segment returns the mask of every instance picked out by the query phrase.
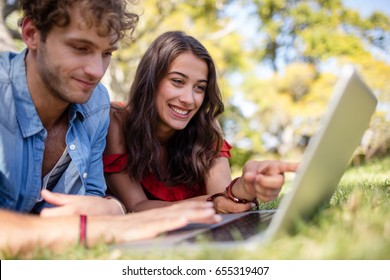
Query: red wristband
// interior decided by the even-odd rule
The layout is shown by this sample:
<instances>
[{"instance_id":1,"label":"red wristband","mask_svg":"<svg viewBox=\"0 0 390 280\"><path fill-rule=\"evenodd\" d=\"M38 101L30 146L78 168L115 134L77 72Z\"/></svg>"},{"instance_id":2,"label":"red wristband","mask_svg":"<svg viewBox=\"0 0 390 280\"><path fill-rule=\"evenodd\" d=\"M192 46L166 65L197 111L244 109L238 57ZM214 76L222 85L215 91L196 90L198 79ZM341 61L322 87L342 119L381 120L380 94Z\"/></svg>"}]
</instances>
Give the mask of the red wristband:
<instances>
[{"instance_id":1,"label":"red wristband","mask_svg":"<svg viewBox=\"0 0 390 280\"><path fill-rule=\"evenodd\" d=\"M80 215L80 228L79 243L84 246L86 247L87 243L87 216L85 215Z\"/></svg>"}]
</instances>

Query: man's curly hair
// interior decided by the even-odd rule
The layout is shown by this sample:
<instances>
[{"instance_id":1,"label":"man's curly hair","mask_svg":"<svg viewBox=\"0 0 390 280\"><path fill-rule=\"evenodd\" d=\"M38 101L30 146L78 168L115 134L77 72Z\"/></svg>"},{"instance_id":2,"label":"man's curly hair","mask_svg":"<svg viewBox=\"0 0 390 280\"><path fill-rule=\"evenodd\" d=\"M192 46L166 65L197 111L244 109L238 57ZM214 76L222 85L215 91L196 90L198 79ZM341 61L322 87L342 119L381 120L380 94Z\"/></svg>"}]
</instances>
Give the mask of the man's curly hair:
<instances>
[{"instance_id":1,"label":"man's curly hair","mask_svg":"<svg viewBox=\"0 0 390 280\"><path fill-rule=\"evenodd\" d=\"M69 10L73 5L77 5L81 9L85 19L85 23L89 26L97 23L99 36L106 36L112 33L117 35L115 40L120 40L128 33L131 38L139 19L138 15L127 10L129 4L134 2L131 0L20 0L20 5L24 15L19 22L20 26L26 16L31 19L41 34L42 41L45 41L48 33L54 26L65 27L70 23L70 17Z\"/></svg>"}]
</instances>

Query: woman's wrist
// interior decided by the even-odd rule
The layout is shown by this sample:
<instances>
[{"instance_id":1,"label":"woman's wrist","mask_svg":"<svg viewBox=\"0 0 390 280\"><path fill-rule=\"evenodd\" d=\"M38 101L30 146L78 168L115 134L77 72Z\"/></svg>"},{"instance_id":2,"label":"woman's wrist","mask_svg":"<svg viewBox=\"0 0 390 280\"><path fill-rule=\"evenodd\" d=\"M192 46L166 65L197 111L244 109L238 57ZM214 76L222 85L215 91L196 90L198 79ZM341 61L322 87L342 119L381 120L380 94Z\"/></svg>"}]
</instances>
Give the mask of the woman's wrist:
<instances>
[{"instance_id":1,"label":"woman's wrist","mask_svg":"<svg viewBox=\"0 0 390 280\"><path fill-rule=\"evenodd\" d=\"M226 193L230 199L238 203L243 203L254 202L256 201L256 197L254 197L245 192L244 188L242 186L243 182L242 181L242 177L235 177L226 188Z\"/></svg>"},{"instance_id":2,"label":"woman's wrist","mask_svg":"<svg viewBox=\"0 0 390 280\"><path fill-rule=\"evenodd\" d=\"M228 197L232 200L237 203L254 203L254 204L257 210L259 206L259 202L256 197L251 199L240 198L234 195L232 190L234 185L238 184L237 180L238 181L241 177L238 177L234 179L230 182L230 183L226 188L226 193ZM241 189L243 189L242 187Z\"/></svg>"},{"instance_id":3,"label":"woman's wrist","mask_svg":"<svg viewBox=\"0 0 390 280\"><path fill-rule=\"evenodd\" d=\"M220 193L216 193L208 197L207 200L208 201L214 202L214 200L218 197L222 196L223 197L228 198L226 193L222 192Z\"/></svg>"},{"instance_id":4,"label":"woman's wrist","mask_svg":"<svg viewBox=\"0 0 390 280\"><path fill-rule=\"evenodd\" d=\"M217 197L221 197L221 196L234 202L237 203L245 204L246 203L253 203L257 206L258 206L258 202L256 198L250 199L245 199L238 197L233 193L232 189L233 187L237 182L240 178L241 177L236 177L238 178L233 179L225 189L225 191L220 193L216 193L212 195L207 198L207 201L211 201L214 202L214 201Z\"/></svg>"}]
</instances>

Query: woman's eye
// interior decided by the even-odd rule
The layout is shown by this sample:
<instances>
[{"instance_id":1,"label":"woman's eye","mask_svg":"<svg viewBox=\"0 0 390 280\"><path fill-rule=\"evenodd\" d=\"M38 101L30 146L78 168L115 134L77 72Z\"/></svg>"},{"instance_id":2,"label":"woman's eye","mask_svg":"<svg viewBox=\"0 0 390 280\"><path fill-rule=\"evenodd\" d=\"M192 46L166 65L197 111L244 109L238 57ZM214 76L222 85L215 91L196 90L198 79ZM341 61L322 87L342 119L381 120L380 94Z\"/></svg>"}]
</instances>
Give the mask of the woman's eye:
<instances>
[{"instance_id":1,"label":"woman's eye","mask_svg":"<svg viewBox=\"0 0 390 280\"><path fill-rule=\"evenodd\" d=\"M206 90L206 86L201 85L197 85L195 88L199 91L201 92L205 92Z\"/></svg>"},{"instance_id":2,"label":"woman's eye","mask_svg":"<svg viewBox=\"0 0 390 280\"><path fill-rule=\"evenodd\" d=\"M177 85L182 85L185 83L181 80L175 79L172 79L172 82Z\"/></svg>"}]
</instances>

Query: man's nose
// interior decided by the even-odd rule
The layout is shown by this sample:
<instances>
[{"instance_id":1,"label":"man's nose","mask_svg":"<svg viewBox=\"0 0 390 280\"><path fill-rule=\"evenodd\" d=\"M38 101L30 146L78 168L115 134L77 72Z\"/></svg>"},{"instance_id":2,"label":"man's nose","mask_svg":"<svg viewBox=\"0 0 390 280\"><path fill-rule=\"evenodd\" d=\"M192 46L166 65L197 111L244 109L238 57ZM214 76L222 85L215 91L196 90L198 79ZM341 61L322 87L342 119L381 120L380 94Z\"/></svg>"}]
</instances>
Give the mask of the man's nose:
<instances>
[{"instance_id":1,"label":"man's nose","mask_svg":"<svg viewBox=\"0 0 390 280\"><path fill-rule=\"evenodd\" d=\"M93 55L95 56L91 56L88 60L88 62L85 68L85 73L89 76L94 80L100 80L103 76L105 72L106 68L103 59L100 55Z\"/></svg>"}]
</instances>

